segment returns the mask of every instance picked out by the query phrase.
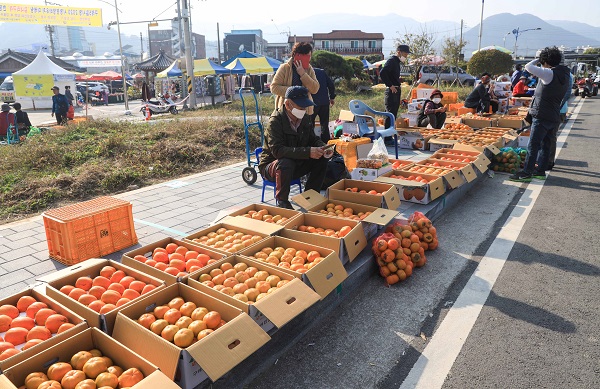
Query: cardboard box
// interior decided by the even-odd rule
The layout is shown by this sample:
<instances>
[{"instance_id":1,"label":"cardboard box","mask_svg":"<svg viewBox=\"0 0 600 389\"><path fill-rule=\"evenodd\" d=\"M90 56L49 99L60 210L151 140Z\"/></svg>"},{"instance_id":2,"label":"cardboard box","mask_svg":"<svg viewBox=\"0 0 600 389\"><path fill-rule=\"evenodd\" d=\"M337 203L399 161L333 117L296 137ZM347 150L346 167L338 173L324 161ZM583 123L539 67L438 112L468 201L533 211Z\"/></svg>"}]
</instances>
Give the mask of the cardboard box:
<instances>
[{"instance_id":1,"label":"cardboard box","mask_svg":"<svg viewBox=\"0 0 600 389\"><path fill-rule=\"evenodd\" d=\"M188 278L188 284L192 287L242 310L246 313L265 331L270 331L276 328L280 328L314 304L322 298L298 277L260 261L256 261L240 255L235 255L224 259L208 267L200 274L195 274L194 278ZM279 276L283 280L291 281L253 304L248 304L205 285L198 281L201 274L208 273L213 269L220 267L225 261L234 265L239 262L243 262L250 266L266 271L270 274Z\"/></svg>"},{"instance_id":2,"label":"cardboard box","mask_svg":"<svg viewBox=\"0 0 600 389\"><path fill-rule=\"evenodd\" d=\"M336 144L336 151L343 156L346 167L350 171L356 167L356 162L359 157L358 153L359 153L358 147L364 145L372 147L371 142L371 138L358 138L348 142L341 141L340 139L333 139L327 142L330 144ZM367 148L367 153L371 149Z\"/></svg>"},{"instance_id":3,"label":"cardboard box","mask_svg":"<svg viewBox=\"0 0 600 389\"><path fill-rule=\"evenodd\" d=\"M487 127L491 127L496 125L496 121L493 119L488 120L484 119L462 118L462 123L467 125L475 129L479 129Z\"/></svg>"},{"instance_id":4,"label":"cardboard box","mask_svg":"<svg viewBox=\"0 0 600 389\"><path fill-rule=\"evenodd\" d=\"M474 169L476 176L479 176L487 171L488 167L491 162L482 152L477 156L459 156L452 154L439 153L434 155L429 159L438 159L442 162L441 158L450 158L457 161L461 162L466 160L470 160L471 165L476 168Z\"/></svg>"},{"instance_id":5,"label":"cardboard box","mask_svg":"<svg viewBox=\"0 0 600 389\"><path fill-rule=\"evenodd\" d=\"M420 132L418 127L411 127L402 130L398 130L398 146L403 149L420 150L428 150L428 139L431 137L426 137Z\"/></svg>"},{"instance_id":6,"label":"cardboard box","mask_svg":"<svg viewBox=\"0 0 600 389\"><path fill-rule=\"evenodd\" d=\"M466 182L471 182L477 177L471 162L450 162L442 160L429 158L418 162L420 163L416 165L440 167L451 169L453 169L458 172L459 172Z\"/></svg>"},{"instance_id":7,"label":"cardboard box","mask_svg":"<svg viewBox=\"0 0 600 389\"><path fill-rule=\"evenodd\" d=\"M414 127L415 126L417 125L418 112L412 112L408 111L410 112L402 113L400 116L401 118L410 120L409 121L409 125Z\"/></svg>"},{"instance_id":8,"label":"cardboard box","mask_svg":"<svg viewBox=\"0 0 600 389\"><path fill-rule=\"evenodd\" d=\"M424 102L412 102L408 104L408 112L419 112L423 107Z\"/></svg>"},{"instance_id":9,"label":"cardboard box","mask_svg":"<svg viewBox=\"0 0 600 389\"><path fill-rule=\"evenodd\" d=\"M223 301L184 284L176 283L152 294L144 296L139 302L119 312L113 336L116 340L158 366L162 372L175 381L184 389L193 389L208 378L215 381L266 343L271 338L242 310ZM186 301L194 302L198 307L205 307L210 311L217 311L227 323L206 337L184 349L179 347L140 325L137 320L142 314L152 311L156 306L165 305L175 297L181 297Z\"/></svg>"},{"instance_id":10,"label":"cardboard box","mask_svg":"<svg viewBox=\"0 0 600 389\"><path fill-rule=\"evenodd\" d=\"M458 140L431 138L428 143L429 149L429 150L434 152L440 149L452 147L457 141Z\"/></svg>"},{"instance_id":11,"label":"cardboard box","mask_svg":"<svg viewBox=\"0 0 600 389\"><path fill-rule=\"evenodd\" d=\"M279 215L288 219L287 221L279 223L280 224L274 223L281 226L285 227L286 224L291 223L293 218L297 217L301 212L299 211L286 209L261 203L255 203L244 207L230 213L229 216L236 217L245 217L249 211L254 211L267 210L271 216Z\"/></svg>"},{"instance_id":12,"label":"cardboard box","mask_svg":"<svg viewBox=\"0 0 600 389\"><path fill-rule=\"evenodd\" d=\"M380 175L392 170L392 164L389 163L378 169L360 168L356 168L351 171L351 178L355 180L372 181Z\"/></svg>"},{"instance_id":13,"label":"cardboard box","mask_svg":"<svg viewBox=\"0 0 600 389\"><path fill-rule=\"evenodd\" d=\"M498 127L503 127L515 129L519 129L523 126L524 122L522 117L515 115L511 115L509 116L504 116L500 117L497 119L497 123Z\"/></svg>"},{"instance_id":14,"label":"cardboard box","mask_svg":"<svg viewBox=\"0 0 600 389\"><path fill-rule=\"evenodd\" d=\"M327 248L335 251L344 264L355 259L358 255L367 245L367 239L362 225L360 221L351 220L311 213L305 213L302 217L295 220L295 224L288 227L281 232L281 236ZM347 226L351 227L351 231L345 236L340 238L299 231L298 227L302 225L311 226L338 231L343 227Z\"/></svg>"},{"instance_id":15,"label":"cardboard box","mask_svg":"<svg viewBox=\"0 0 600 389\"><path fill-rule=\"evenodd\" d=\"M407 201L422 204L427 204L441 196L446 192L444 180L441 177L423 174L417 174L420 176L432 181L428 183L421 183L409 180L390 178L391 174L407 177L416 174L394 169L392 172L387 173L383 176L379 177L377 181L388 184L392 184L397 187L401 199Z\"/></svg>"},{"instance_id":16,"label":"cardboard box","mask_svg":"<svg viewBox=\"0 0 600 389\"><path fill-rule=\"evenodd\" d=\"M531 103L532 99L532 97L513 97L509 99L509 106L514 107L529 107Z\"/></svg>"},{"instance_id":17,"label":"cardboard box","mask_svg":"<svg viewBox=\"0 0 600 389\"><path fill-rule=\"evenodd\" d=\"M353 203L368 205L379 208L396 209L400 206L400 200L394 185L385 184L378 182L367 182L349 179L343 179L330 186L327 190L327 197L332 200L338 200L347 201ZM353 192L346 190L348 188L358 188L358 191L364 190L366 191L375 190L376 192L383 193L383 196L380 196L363 193Z\"/></svg>"},{"instance_id":18,"label":"cardboard box","mask_svg":"<svg viewBox=\"0 0 600 389\"><path fill-rule=\"evenodd\" d=\"M494 142L493 144L489 144L485 146L476 146L460 143L454 144L453 148L457 150L476 151L482 152L486 154L488 158L500 153L500 148L503 147L503 142L501 138L498 138L498 141Z\"/></svg>"},{"instance_id":19,"label":"cardboard box","mask_svg":"<svg viewBox=\"0 0 600 389\"><path fill-rule=\"evenodd\" d=\"M0 389L15 389L23 384L27 375L33 372L46 372L50 365L57 362L70 362L72 356L78 352L84 350L98 349L115 364L126 370L130 368L136 368L141 371L145 378L140 382L132 387L132 389L154 388L167 389L175 389L179 388L175 383L158 370L157 366L145 359L141 356L95 328L89 328L51 347L39 352L34 356L4 371L0 383Z\"/></svg>"},{"instance_id":20,"label":"cardboard box","mask_svg":"<svg viewBox=\"0 0 600 389\"><path fill-rule=\"evenodd\" d=\"M447 117L444 123L445 124L461 124L462 122L462 118L458 116L455 116L451 117Z\"/></svg>"},{"instance_id":21,"label":"cardboard box","mask_svg":"<svg viewBox=\"0 0 600 389\"><path fill-rule=\"evenodd\" d=\"M427 166L420 164L416 164L412 168L405 170L400 168L400 171L405 171L410 173L413 175L422 175L422 174L434 176L442 177L446 186L447 191L454 189L466 183L466 181L462 175L458 172L453 169L448 169L440 167L441 166L435 167ZM440 173L434 172L420 172L415 169L424 169L422 168L434 170L440 169Z\"/></svg>"},{"instance_id":22,"label":"cardboard box","mask_svg":"<svg viewBox=\"0 0 600 389\"><path fill-rule=\"evenodd\" d=\"M183 238L184 241L187 241L195 245L199 245L208 249L228 255L235 253L222 248L218 248L206 245L193 240L204 236L211 232L214 232L221 228L232 229L238 232L242 232L249 235L256 235L264 238L278 233L284 227L271 223L266 223L257 220L246 218L242 218L227 216L221 222L196 232Z\"/></svg>"},{"instance_id":23,"label":"cardboard box","mask_svg":"<svg viewBox=\"0 0 600 389\"><path fill-rule=\"evenodd\" d=\"M66 317L70 323L76 324L74 327L60 334L53 334L51 338L44 341L39 345L34 346L0 362L0 370L3 371L35 355L45 349L49 348L70 337L88 328L87 324L83 318L51 298L35 290L30 288L0 300L0 306L8 304L12 305L16 307L19 299L24 296L30 296L34 298L39 302L45 303L49 308ZM14 346L20 350L24 344ZM18 316L26 316L25 311ZM6 333L0 333L3 339Z\"/></svg>"},{"instance_id":24,"label":"cardboard box","mask_svg":"<svg viewBox=\"0 0 600 389\"><path fill-rule=\"evenodd\" d=\"M276 248L276 247L291 248L308 252L315 251L319 252L324 259L305 273L302 274L287 268L279 267L269 263L263 262L267 265L288 273L303 280L309 286L317 292L323 299L343 281L347 278L347 272L336 252L333 250L286 238L276 236L269 238L258 244L239 253L240 256L249 258L256 261L261 261L253 257L254 254L267 247Z\"/></svg>"},{"instance_id":25,"label":"cardboard box","mask_svg":"<svg viewBox=\"0 0 600 389\"><path fill-rule=\"evenodd\" d=\"M525 136L521 134L521 135L518 136L518 147L523 148L527 148L529 143L530 137L529 135Z\"/></svg>"},{"instance_id":26,"label":"cardboard box","mask_svg":"<svg viewBox=\"0 0 600 389\"><path fill-rule=\"evenodd\" d=\"M126 275L134 277L136 279L156 286L155 291L165 286L164 281L137 270L133 268L111 260L99 259L90 259L81 263L53 273L40 279L40 281L47 282L46 289L46 294L61 304L65 306L85 319L89 326L98 328L110 335L113 329L117 314L120 310L137 301L141 296L124 305L120 306L105 314L101 314L76 301L58 290L65 285L75 285L77 278L85 276L93 278L100 274L100 270L105 266L112 266L118 270L124 271Z\"/></svg>"},{"instance_id":27,"label":"cardboard box","mask_svg":"<svg viewBox=\"0 0 600 389\"><path fill-rule=\"evenodd\" d=\"M398 213L398 210L391 210L344 201L338 200L331 200L325 197L313 190L308 190L293 197L294 201L310 213L323 214L319 211L325 210L328 203L333 202L336 204L342 205L346 208L352 208L357 215L360 212L371 212L370 215L361 220L364 223L363 228L367 237L370 238L376 234L379 230L386 226L389 222L395 218ZM340 217L338 216L328 215L334 217Z\"/></svg>"},{"instance_id":28,"label":"cardboard box","mask_svg":"<svg viewBox=\"0 0 600 389\"><path fill-rule=\"evenodd\" d=\"M183 246L191 250L207 255L213 259L219 260L227 255L220 251L212 250L200 245L191 243L187 241L183 241L169 237L123 254L121 261L121 263L132 268L161 280L163 280L167 286L179 282L186 283L188 276L182 277L178 277L170 274L134 259L135 256L140 255L150 258L155 248L160 247L164 248L170 243L174 243L180 246Z\"/></svg>"}]
</instances>

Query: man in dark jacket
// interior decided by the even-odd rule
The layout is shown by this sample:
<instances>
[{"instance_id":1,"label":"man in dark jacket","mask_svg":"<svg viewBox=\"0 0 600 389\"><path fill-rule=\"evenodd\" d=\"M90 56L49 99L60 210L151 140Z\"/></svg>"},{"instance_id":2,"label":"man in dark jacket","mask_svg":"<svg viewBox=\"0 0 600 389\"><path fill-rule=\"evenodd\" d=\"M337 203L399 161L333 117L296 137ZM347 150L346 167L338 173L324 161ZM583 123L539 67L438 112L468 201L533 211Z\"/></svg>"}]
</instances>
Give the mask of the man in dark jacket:
<instances>
[{"instance_id":1,"label":"man in dark jacket","mask_svg":"<svg viewBox=\"0 0 600 389\"><path fill-rule=\"evenodd\" d=\"M384 102L386 111L392 113L396 119L401 101L400 78L400 67L402 63L406 62L407 57L410 52L409 45L398 45L395 55L388 59L380 71L380 78L386 86L384 97ZM395 123L390 123L390 119L386 117L385 127L388 128Z\"/></svg>"},{"instance_id":2,"label":"man in dark jacket","mask_svg":"<svg viewBox=\"0 0 600 389\"><path fill-rule=\"evenodd\" d=\"M519 81L522 76L524 75L522 71L522 66L521 64L517 64L515 67L515 71L512 73L511 80L511 89L514 89L516 85Z\"/></svg>"},{"instance_id":3,"label":"man in dark jacket","mask_svg":"<svg viewBox=\"0 0 600 389\"><path fill-rule=\"evenodd\" d=\"M329 141L330 137L329 128L330 107L334 105L334 100L336 96L334 83L325 70L318 68L314 68L315 74L320 86L318 92L312 95L313 101L315 105L313 113L311 117L313 124L316 124L316 118L318 115L321 128L321 139L325 142Z\"/></svg>"},{"instance_id":4,"label":"man in dark jacket","mask_svg":"<svg viewBox=\"0 0 600 389\"><path fill-rule=\"evenodd\" d=\"M464 103L464 107L469 108L474 108L477 112L488 113L491 102L491 97L489 91L489 86L491 79L491 75L488 73L483 73L480 78L481 81L473 90L467 97Z\"/></svg>"},{"instance_id":5,"label":"man in dark jacket","mask_svg":"<svg viewBox=\"0 0 600 389\"><path fill-rule=\"evenodd\" d=\"M31 123L27 113L21 109L21 104L17 102L12 105L15 110L16 120L19 131L20 134L27 135L32 124Z\"/></svg>"},{"instance_id":6,"label":"man in dark jacket","mask_svg":"<svg viewBox=\"0 0 600 389\"><path fill-rule=\"evenodd\" d=\"M560 108L568 88L570 88L570 73L567 67L560 64L563 58L561 51L556 46L544 48L540 54L539 60L535 59L525 65L525 69L539 79L529 111L532 121L528 152L523 169L508 178L513 181L529 182L534 178L542 180L546 178L545 171L549 166L549 159L551 152L552 138L555 130L560 122ZM541 67L536 66L539 61Z\"/></svg>"},{"instance_id":7,"label":"man in dark jacket","mask_svg":"<svg viewBox=\"0 0 600 389\"><path fill-rule=\"evenodd\" d=\"M308 88L301 86L290 86L286 92L283 106L277 109L271 114L265 135L263 149L258 167L263 178L276 183L276 195L277 205L283 208L294 209L289 201L290 184L292 180L310 174L304 190L313 189L319 193L326 173L327 161L333 154L333 148L326 148L325 143L315 135L313 126L310 116L306 116L306 108L315 104L308 98Z\"/></svg>"},{"instance_id":8,"label":"man in dark jacket","mask_svg":"<svg viewBox=\"0 0 600 389\"><path fill-rule=\"evenodd\" d=\"M419 112L417 119L417 127L426 127L430 124L433 129L441 129L446 119L446 109L442 103L443 95L439 88L432 91L429 99L425 101L422 108Z\"/></svg>"},{"instance_id":9,"label":"man in dark jacket","mask_svg":"<svg viewBox=\"0 0 600 389\"><path fill-rule=\"evenodd\" d=\"M55 116L58 125L62 125L66 124L67 120L67 114L69 107L69 102L65 95L59 93L59 87L55 85L52 89L54 94L52 97L52 116Z\"/></svg>"}]
</instances>

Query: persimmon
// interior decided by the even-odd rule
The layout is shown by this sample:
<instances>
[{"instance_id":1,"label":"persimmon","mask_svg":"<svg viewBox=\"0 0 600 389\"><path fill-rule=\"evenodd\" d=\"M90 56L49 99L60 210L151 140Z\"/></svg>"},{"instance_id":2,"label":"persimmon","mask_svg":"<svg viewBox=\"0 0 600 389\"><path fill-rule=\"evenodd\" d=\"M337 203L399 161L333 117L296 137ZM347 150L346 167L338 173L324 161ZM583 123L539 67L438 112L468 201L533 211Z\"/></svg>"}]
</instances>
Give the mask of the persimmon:
<instances>
[{"instance_id":1,"label":"persimmon","mask_svg":"<svg viewBox=\"0 0 600 389\"><path fill-rule=\"evenodd\" d=\"M108 279L112 278L111 277L117 269L115 267L111 266L104 266L100 271L100 275Z\"/></svg>"},{"instance_id":2,"label":"persimmon","mask_svg":"<svg viewBox=\"0 0 600 389\"><path fill-rule=\"evenodd\" d=\"M86 362L90 359L94 357L89 351L79 351L72 356L70 362L74 370L82 370L83 367Z\"/></svg>"},{"instance_id":3,"label":"persimmon","mask_svg":"<svg viewBox=\"0 0 600 389\"><path fill-rule=\"evenodd\" d=\"M111 283L105 291L108 290L113 290L121 294L122 295L126 289L124 286L119 283Z\"/></svg>"},{"instance_id":4,"label":"persimmon","mask_svg":"<svg viewBox=\"0 0 600 389\"><path fill-rule=\"evenodd\" d=\"M170 243L166 245L165 249L168 254L174 253L179 246L175 243Z\"/></svg>"},{"instance_id":5,"label":"persimmon","mask_svg":"<svg viewBox=\"0 0 600 389\"><path fill-rule=\"evenodd\" d=\"M76 280L75 285L76 288L79 288L85 290L83 291L87 291L93 286L93 282L92 278L86 276L84 277L80 277Z\"/></svg>"},{"instance_id":6,"label":"persimmon","mask_svg":"<svg viewBox=\"0 0 600 389\"><path fill-rule=\"evenodd\" d=\"M61 325L69 322L68 318L61 314L55 314L51 315L46 319L45 326L52 333L56 333Z\"/></svg>"},{"instance_id":7,"label":"persimmon","mask_svg":"<svg viewBox=\"0 0 600 389\"><path fill-rule=\"evenodd\" d=\"M142 291L146 284L145 282L137 280L133 280L129 285L129 289L135 290L137 292L141 294Z\"/></svg>"},{"instance_id":8,"label":"persimmon","mask_svg":"<svg viewBox=\"0 0 600 389\"><path fill-rule=\"evenodd\" d=\"M131 387L143 380L144 376L137 368L131 368L126 370L118 377L119 385L122 388Z\"/></svg>"},{"instance_id":9,"label":"persimmon","mask_svg":"<svg viewBox=\"0 0 600 389\"><path fill-rule=\"evenodd\" d=\"M64 362L58 362L53 364L48 368L47 375L49 379L60 382L67 372L73 370L72 366L68 363Z\"/></svg>"},{"instance_id":10,"label":"persimmon","mask_svg":"<svg viewBox=\"0 0 600 389\"><path fill-rule=\"evenodd\" d=\"M52 309L48 308L41 308L36 314L34 319L36 324L40 326L44 326L46 321L49 316L58 313Z\"/></svg>"},{"instance_id":11,"label":"persimmon","mask_svg":"<svg viewBox=\"0 0 600 389\"><path fill-rule=\"evenodd\" d=\"M154 255L153 255L152 259L157 262L168 264L169 262L169 258L167 253L161 252L159 252Z\"/></svg>"},{"instance_id":12,"label":"persimmon","mask_svg":"<svg viewBox=\"0 0 600 389\"><path fill-rule=\"evenodd\" d=\"M65 294L65 295L69 295L70 291L75 288L73 285L64 285L58 290L61 292Z\"/></svg>"},{"instance_id":13,"label":"persimmon","mask_svg":"<svg viewBox=\"0 0 600 389\"><path fill-rule=\"evenodd\" d=\"M399 282L399 277L395 274L390 274L390 275L386 277L386 281L388 285L392 285L398 282Z\"/></svg>"},{"instance_id":14,"label":"persimmon","mask_svg":"<svg viewBox=\"0 0 600 389\"><path fill-rule=\"evenodd\" d=\"M79 382L83 381L87 378L84 372L80 370L70 370L65 374L61 380L61 384L63 389L74 389Z\"/></svg>"},{"instance_id":15,"label":"persimmon","mask_svg":"<svg viewBox=\"0 0 600 389\"><path fill-rule=\"evenodd\" d=\"M384 252L388 247L387 241L386 241L383 239L379 239L376 244L377 244L377 248L380 252Z\"/></svg>"},{"instance_id":16,"label":"persimmon","mask_svg":"<svg viewBox=\"0 0 600 389\"><path fill-rule=\"evenodd\" d=\"M154 285L150 284L146 284L146 285L143 289L141 295L145 294L155 289L157 287Z\"/></svg>"},{"instance_id":17,"label":"persimmon","mask_svg":"<svg viewBox=\"0 0 600 389\"><path fill-rule=\"evenodd\" d=\"M64 323L58 328L57 333L58 334L59 334L68 330L76 326L72 323Z\"/></svg>"},{"instance_id":18,"label":"persimmon","mask_svg":"<svg viewBox=\"0 0 600 389\"><path fill-rule=\"evenodd\" d=\"M126 276L125 272L121 270L118 270L114 272L110 278L111 283L118 283Z\"/></svg>"},{"instance_id":19,"label":"persimmon","mask_svg":"<svg viewBox=\"0 0 600 389\"><path fill-rule=\"evenodd\" d=\"M93 286L88 292L89 294L94 296L95 298L99 300L104 292L106 292L106 288L105 288L101 286Z\"/></svg>"},{"instance_id":20,"label":"persimmon","mask_svg":"<svg viewBox=\"0 0 600 389\"><path fill-rule=\"evenodd\" d=\"M33 319L26 316L20 316L14 319L13 319L10 325L11 328L20 327L24 328L28 330L32 329L35 325L35 323Z\"/></svg>"},{"instance_id":21,"label":"persimmon","mask_svg":"<svg viewBox=\"0 0 600 389\"><path fill-rule=\"evenodd\" d=\"M202 319L206 324L209 329L213 329L217 327L220 323L221 319L221 316L219 312L213 311L209 311Z\"/></svg>"},{"instance_id":22,"label":"persimmon","mask_svg":"<svg viewBox=\"0 0 600 389\"><path fill-rule=\"evenodd\" d=\"M99 313L101 314L105 314L115 309L116 307L116 305L115 304L107 303L101 307Z\"/></svg>"},{"instance_id":23,"label":"persimmon","mask_svg":"<svg viewBox=\"0 0 600 389\"><path fill-rule=\"evenodd\" d=\"M100 299L102 301L107 304L116 304L116 303L122 296L117 292L113 290L107 290L107 291L103 293Z\"/></svg>"},{"instance_id":24,"label":"persimmon","mask_svg":"<svg viewBox=\"0 0 600 389\"><path fill-rule=\"evenodd\" d=\"M81 288L75 287L70 292L68 296L73 299L77 301L82 295L87 293L88 289L89 290L91 289L89 288L86 290L85 290ZM31 304L34 305L36 304Z\"/></svg>"},{"instance_id":25,"label":"persimmon","mask_svg":"<svg viewBox=\"0 0 600 389\"><path fill-rule=\"evenodd\" d=\"M392 238L387 241L387 246L390 250L394 251L399 248L399 243L397 239L396 238Z\"/></svg>"},{"instance_id":26,"label":"persimmon","mask_svg":"<svg viewBox=\"0 0 600 389\"><path fill-rule=\"evenodd\" d=\"M400 270L400 268L396 273L396 274L399 278L399 281L404 281L407 277L406 272L404 270Z\"/></svg>"},{"instance_id":27,"label":"persimmon","mask_svg":"<svg viewBox=\"0 0 600 389\"><path fill-rule=\"evenodd\" d=\"M15 348L15 345L9 342L3 341L1 342L0 343L0 353L8 349L10 349Z\"/></svg>"},{"instance_id":28,"label":"persimmon","mask_svg":"<svg viewBox=\"0 0 600 389\"><path fill-rule=\"evenodd\" d=\"M21 296L17 302L16 307L17 308L19 312L26 312L26 311L29 306L37 301L34 297L30 296Z\"/></svg>"},{"instance_id":29,"label":"persimmon","mask_svg":"<svg viewBox=\"0 0 600 389\"><path fill-rule=\"evenodd\" d=\"M100 286L106 289L111 285L111 283L110 279L102 276L97 276L93 279L92 284L92 286Z\"/></svg>"},{"instance_id":30,"label":"persimmon","mask_svg":"<svg viewBox=\"0 0 600 389\"><path fill-rule=\"evenodd\" d=\"M94 296L90 294L84 294L79 297L78 302L86 306L89 306L92 302L97 300L98 299Z\"/></svg>"},{"instance_id":31,"label":"persimmon","mask_svg":"<svg viewBox=\"0 0 600 389\"><path fill-rule=\"evenodd\" d=\"M385 251L381 253L381 258L387 263L392 262L395 258L395 254L392 250L386 249Z\"/></svg>"},{"instance_id":32,"label":"persimmon","mask_svg":"<svg viewBox=\"0 0 600 389\"><path fill-rule=\"evenodd\" d=\"M129 288L131 282L135 281L135 278L131 276L125 276L118 282L126 288Z\"/></svg>"},{"instance_id":33,"label":"persimmon","mask_svg":"<svg viewBox=\"0 0 600 389\"><path fill-rule=\"evenodd\" d=\"M383 277L386 277L390 275L391 273L391 272L387 266L383 266L379 268L380 275Z\"/></svg>"},{"instance_id":34,"label":"persimmon","mask_svg":"<svg viewBox=\"0 0 600 389\"><path fill-rule=\"evenodd\" d=\"M96 300L96 301L91 302L88 306L90 309L99 313L102 308L105 304L104 302L100 300Z\"/></svg>"},{"instance_id":35,"label":"persimmon","mask_svg":"<svg viewBox=\"0 0 600 389\"><path fill-rule=\"evenodd\" d=\"M32 388L36 389L44 382L48 380L48 378L44 373L40 372L34 372L29 374L28 374L25 379L25 385L26 389L30 389Z\"/></svg>"},{"instance_id":36,"label":"persimmon","mask_svg":"<svg viewBox=\"0 0 600 389\"><path fill-rule=\"evenodd\" d=\"M31 339L26 342L21 349L23 351L24 351L39 344L43 342L43 340L41 339Z\"/></svg>"}]
</instances>

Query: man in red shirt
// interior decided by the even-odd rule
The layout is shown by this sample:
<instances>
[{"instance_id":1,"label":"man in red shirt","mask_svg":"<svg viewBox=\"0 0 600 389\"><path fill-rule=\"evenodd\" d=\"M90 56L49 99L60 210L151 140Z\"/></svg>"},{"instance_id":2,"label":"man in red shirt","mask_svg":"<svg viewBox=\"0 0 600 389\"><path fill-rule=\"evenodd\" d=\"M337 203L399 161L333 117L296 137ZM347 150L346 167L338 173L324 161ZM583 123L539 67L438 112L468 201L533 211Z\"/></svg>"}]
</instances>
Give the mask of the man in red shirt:
<instances>
[{"instance_id":1,"label":"man in red shirt","mask_svg":"<svg viewBox=\"0 0 600 389\"><path fill-rule=\"evenodd\" d=\"M530 96L526 93L528 89L527 84L527 77L525 76L521 76L518 82L513 89L513 97L527 97Z\"/></svg>"}]
</instances>

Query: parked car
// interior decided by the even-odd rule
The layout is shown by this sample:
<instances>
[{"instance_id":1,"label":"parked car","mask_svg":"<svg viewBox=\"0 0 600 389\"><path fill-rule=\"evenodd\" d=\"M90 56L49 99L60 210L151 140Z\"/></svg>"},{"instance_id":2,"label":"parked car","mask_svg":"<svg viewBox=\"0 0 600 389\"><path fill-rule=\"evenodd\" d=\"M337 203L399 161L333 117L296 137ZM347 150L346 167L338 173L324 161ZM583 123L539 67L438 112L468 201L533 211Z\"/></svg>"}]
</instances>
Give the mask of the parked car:
<instances>
[{"instance_id":1,"label":"parked car","mask_svg":"<svg viewBox=\"0 0 600 389\"><path fill-rule=\"evenodd\" d=\"M445 65L441 66L423 65L419 71L419 83L422 83L431 85L435 83L439 77L440 82L445 83L451 83L458 78L464 86L474 86L476 78L465 71L462 68L453 66L447 66Z\"/></svg>"},{"instance_id":2,"label":"parked car","mask_svg":"<svg viewBox=\"0 0 600 389\"><path fill-rule=\"evenodd\" d=\"M10 75L4 79L4 80L0 85L0 100L4 103L11 103L15 101L15 95L14 90L13 79Z\"/></svg>"},{"instance_id":3,"label":"parked car","mask_svg":"<svg viewBox=\"0 0 600 389\"><path fill-rule=\"evenodd\" d=\"M109 92L109 89L107 85L101 82L90 81L88 82L80 82L76 83L77 90L78 90L84 94L85 94L86 87L89 88L89 91L94 92L100 91L100 92L104 90L108 92Z\"/></svg>"}]
</instances>

